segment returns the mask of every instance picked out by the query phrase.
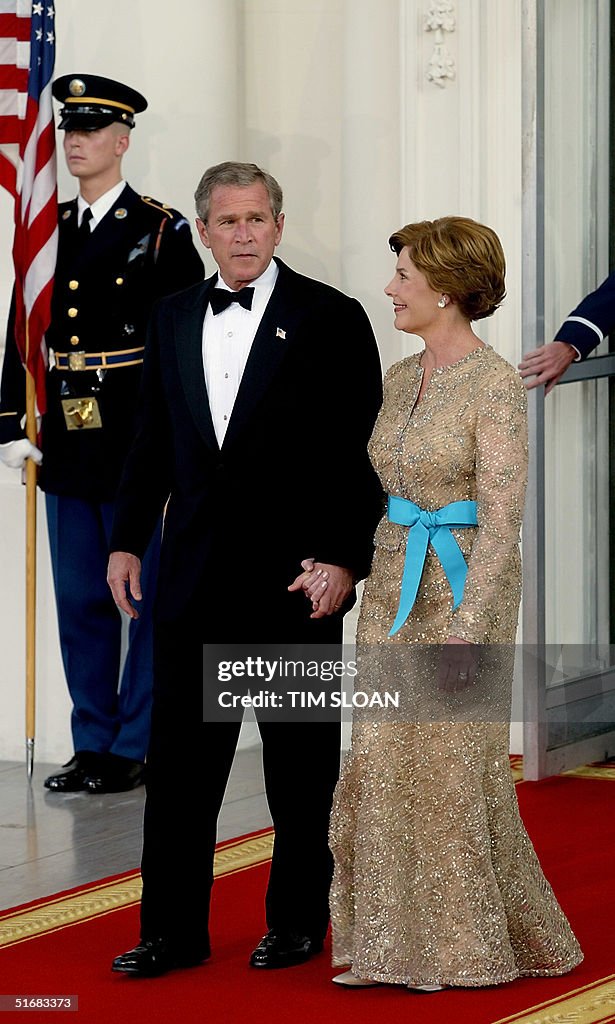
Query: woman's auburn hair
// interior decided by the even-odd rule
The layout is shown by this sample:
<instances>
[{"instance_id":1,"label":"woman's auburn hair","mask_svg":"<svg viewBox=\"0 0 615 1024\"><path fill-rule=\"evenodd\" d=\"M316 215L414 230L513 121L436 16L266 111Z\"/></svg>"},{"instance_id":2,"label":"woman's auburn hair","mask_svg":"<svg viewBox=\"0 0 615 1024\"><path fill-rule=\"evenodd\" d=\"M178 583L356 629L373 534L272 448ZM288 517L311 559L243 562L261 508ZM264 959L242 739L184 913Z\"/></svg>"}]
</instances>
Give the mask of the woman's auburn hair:
<instances>
[{"instance_id":1,"label":"woman's auburn hair","mask_svg":"<svg viewBox=\"0 0 615 1024\"><path fill-rule=\"evenodd\" d=\"M505 297L505 258L499 238L491 228L469 218L448 215L433 221L425 221L408 224L392 234L389 240L390 247L398 255L406 247L413 264L425 277L431 288L447 295L470 321L481 319L493 314Z\"/></svg>"}]
</instances>

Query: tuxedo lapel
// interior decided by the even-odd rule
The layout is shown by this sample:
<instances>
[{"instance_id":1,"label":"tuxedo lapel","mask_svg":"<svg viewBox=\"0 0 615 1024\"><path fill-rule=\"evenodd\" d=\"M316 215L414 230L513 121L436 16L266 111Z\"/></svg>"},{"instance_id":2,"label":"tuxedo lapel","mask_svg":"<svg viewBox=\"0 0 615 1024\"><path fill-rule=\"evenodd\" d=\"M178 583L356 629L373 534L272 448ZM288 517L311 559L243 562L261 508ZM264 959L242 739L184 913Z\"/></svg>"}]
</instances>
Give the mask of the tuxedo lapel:
<instances>
[{"instance_id":1,"label":"tuxedo lapel","mask_svg":"<svg viewBox=\"0 0 615 1024\"><path fill-rule=\"evenodd\" d=\"M274 289L263 316L250 351L223 443L222 451L232 445L248 426L254 410L265 394L280 365L285 358L304 312L305 298L295 286L295 274L278 259L279 272ZM210 447L218 451L218 444L213 424L205 380L202 352L202 332L209 291L216 284L216 273L197 289L192 289L182 295L175 312L175 340L180 376L187 403L201 436Z\"/></svg>"},{"instance_id":2,"label":"tuxedo lapel","mask_svg":"<svg viewBox=\"0 0 615 1024\"><path fill-rule=\"evenodd\" d=\"M265 394L270 383L292 344L298 323L303 313L301 298L293 286L293 272L277 259L279 269L278 277L252 345L223 443L223 450L233 444L248 425L254 410Z\"/></svg>"},{"instance_id":3,"label":"tuxedo lapel","mask_svg":"<svg viewBox=\"0 0 615 1024\"><path fill-rule=\"evenodd\" d=\"M205 380L202 351L202 333L208 293L216 279L216 274L197 289L192 289L182 297L177 306L175 324L175 339L180 377L188 406L200 433L206 443L218 451L218 444L213 425Z\"/></svg>"}]
</instances>

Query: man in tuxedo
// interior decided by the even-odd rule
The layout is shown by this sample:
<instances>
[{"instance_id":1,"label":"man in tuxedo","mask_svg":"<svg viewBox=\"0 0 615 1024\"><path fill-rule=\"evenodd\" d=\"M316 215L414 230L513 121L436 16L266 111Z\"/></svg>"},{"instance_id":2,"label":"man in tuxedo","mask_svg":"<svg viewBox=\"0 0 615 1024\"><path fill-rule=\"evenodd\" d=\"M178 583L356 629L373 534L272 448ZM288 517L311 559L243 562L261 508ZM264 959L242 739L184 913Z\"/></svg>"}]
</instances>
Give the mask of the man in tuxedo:
<instances>
[{"instance_id":1,"label":"man in tuxedo","mask_svg":"<svg viewBox=\"0 0 615 1024\"><path fill-rule=\"evenodd\" d=\"M615 273L611 273L597 289L588 294L568 316L558 331L553 341L525 354L519 368L528 390L544 384L546 395L552 390L572 363L584 359L599 345L615 326Z\"/></svg>"},{"instance_id":2,"label":"man in tuxedo","mask_svg":"<svg viewBox=\"0 0 615 1024\"><path fill-rule=\"evenodd\" d=\"M25 408L25 374L16 342L14 309L9 321L0 395L0 460L18 469L28 457L42 463L38 482L45 497L62 658L73 707L71 721L74 755L44 782L53 793L126 791L142 784L149 733L152 681L152 601L143 603L139 621L131 623L127 653L122 662L122 620L107 589L106 574L114 501L123 461L132 439L148 315L155 299L203 279L203 264L192 241L190 226L178 211L138 194L122 178L122 162L137 115L148 107L144 96L123 83L91 74L72 74L55 79L52 92L62 104L60 118L67 167L79 184L79 196L59 206L57 255L50 326L45 336L50 358L46 381L47 409L42 419L40 450L28 441L21 426ZM153 531L143 571L153 588L158 562L159 538Z\"/></svg>"},{"instance_id":3,"label":"man in tuxedo","mask_svg":"<svg viewBox=\"0 0 615 1024\"><path fill-rule=\"evenodd\" d=\"M382 510L381 490L365 450L381 400L380 362L372 330L362 305L333 288L296 273L273 255L283 232L282 192L276 180L255 165L229 162L208 169L196 191L198 233L218 264L219 272L202 284L158 303L150 324L137 433L125 469L117 503L108 576L116 603L134 617L132 598L141 598L140 560L162 509L166 507L155 617L154 702L149 753L142 872L141 942L114 960L113 970L147 977L199 963L210 955L208 920L217 821L238 738L240 721L203 721L203 687L216 687L203 668L203 644L341 644L343 615L354 602L354 583L369 572L373 532ZM333 867L327 841L329 811L339 768L340 722L259 721L267 796L276 832L266 903L268 932L249 959L257 969L297 965L321 950L328 923L328 891ZM175 887L190 879L188 899Z\"/></svg>"}]
</instances>

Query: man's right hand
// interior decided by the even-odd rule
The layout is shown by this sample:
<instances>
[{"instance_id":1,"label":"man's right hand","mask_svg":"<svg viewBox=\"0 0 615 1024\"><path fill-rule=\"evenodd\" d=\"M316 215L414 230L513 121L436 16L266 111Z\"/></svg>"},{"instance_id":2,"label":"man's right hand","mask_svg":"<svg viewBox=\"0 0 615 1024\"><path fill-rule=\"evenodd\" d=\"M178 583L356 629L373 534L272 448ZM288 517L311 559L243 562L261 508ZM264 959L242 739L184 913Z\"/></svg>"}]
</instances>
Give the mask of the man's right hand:
<instances>
[{"instance_id":1,"label":"man's right hand","mask_svg":"<svg viewBox=\"0 0 615 1024\"><path fill-rule=\"evenodd\" d=\"M540 347L525 354L521 363L517 364L526 389L530 390L544 384L546 396L550 393L568 368L579 354L571 344L556 340Z\"/></svg>"},{"instance_id":2,"label":"man's right hand","mask_svg":"<svg viewBox=\"0 0 615 1024\"><path fill-rule=\"evenodd\" d=\"M142 600L142 593L140 584L141 566L141 561L136 555L125 552L113 552L110 556L108 566L107 579L116 605L133 619L137 619L139 614L129 599L128 594L136 601Z\"/></svg>"},{"instance_id":3,"label":"man's right hand","mask_svg":"<svg viewBox=\"0 0 615 1024\"><path fill-rule=\"evenodd\" d=\"M37 465L41 464L43 456L41 451L26 438L0 444L0 461L9 468L21 469L28 458L32 459Z\"/></svg>"}]
</instances>

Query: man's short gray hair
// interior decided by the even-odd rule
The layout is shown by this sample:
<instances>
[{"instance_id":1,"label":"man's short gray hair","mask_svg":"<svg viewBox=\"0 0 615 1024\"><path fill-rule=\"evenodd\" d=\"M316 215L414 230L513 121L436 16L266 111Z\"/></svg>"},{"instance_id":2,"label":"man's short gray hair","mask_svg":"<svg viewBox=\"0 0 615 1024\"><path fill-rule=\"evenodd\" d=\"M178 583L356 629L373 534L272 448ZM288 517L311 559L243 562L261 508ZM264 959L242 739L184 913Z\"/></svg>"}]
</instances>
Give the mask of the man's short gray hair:
<instances>
[{"instance_id":1,"label":"man's short gray hair","mask_svg":"<svg viewBox=\"0 0 615 1024\"><path fill-rule=\"evenodd\" d=\"M233 186L246 187L259 182L263 183L267 191L273 216L276 222L281 212L283 200L282 189L274 177L254 164L229 161L210 167L202 176L195 193L195 199L197 215L203 223L207 223L212 193L217 186Z\"/></svg>"}]
</instances>

